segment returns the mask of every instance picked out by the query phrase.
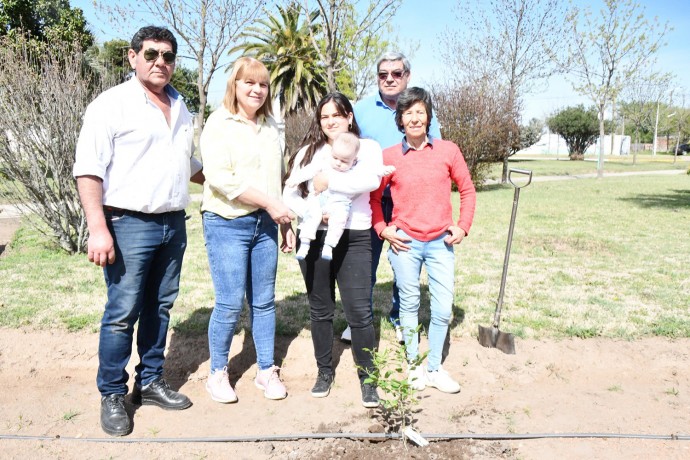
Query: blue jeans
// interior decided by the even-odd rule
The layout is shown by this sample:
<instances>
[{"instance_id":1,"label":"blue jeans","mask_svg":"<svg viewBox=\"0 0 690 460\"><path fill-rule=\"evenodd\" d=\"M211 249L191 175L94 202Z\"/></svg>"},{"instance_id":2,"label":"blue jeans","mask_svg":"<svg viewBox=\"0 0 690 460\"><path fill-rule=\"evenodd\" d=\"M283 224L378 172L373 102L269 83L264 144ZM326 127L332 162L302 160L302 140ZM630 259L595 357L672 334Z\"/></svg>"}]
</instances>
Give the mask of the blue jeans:
<instances>
[{"instance_id":1,"label":"blue jeans","mask_svg":"<svg viewBox=\"0 0 690 460\"><path fill-rule=\"evenodd\" d=\"M108 227L114 240L116 258L113 264L106 265L104 272L108 298L102 319L99 340L99 367L97 377L97 385L101 395L126 394L129 374L124 370L131 356L134 325L138 320L137 347L140 361L135 368L136 373L135 382L140 386L149 384L163 375L164 353L169 320L169 311L178 295L181 266L187 243L184 211L156 214L146 214L124 211L105 211Z\"/></svg>"},{"instance_id":2,"label":"blue jeans","mask_svg":"<svg viewBox=\"0 0 690 460\"><path fill-rule=\"evenodd\" d=\"M372 259L371 276L372 300L371 304L373 309L373 294L375 285L377 280L376 275L384 242L372 227L371 231ZM392 297L391 301L392 305L389 315L389 320L396 326L400 326L399 315L399 307L400 303L398 287L394 278L393 282ZM384 191L384 196L382 196L381 203L385 222L389 223L392 217L393 203L389 193L387 197Z\"/></svg>"},{"instance_id":3,"label":"blue jeans","mask_svg":"<svg viewBox=\"0 0 690 460\"><path fill-rule=\"evenodd\" d=\"M259 370L269 369L274 363L275 322L275 285L278 255L278 227L267 212L260 210L248 215L232 219L226 219L211 212L203 212L203 227L212 280L215 292L215 306L210 319L208 334L212 373L227 366L229 353L236 326L243 307L245 295L250 309L250 321Z\"/></svg>"},{"instance_id":4,"label":"blue jeans","mask_svg":"<svg viewBox=\"0 0 690 460\"><path fill-rule=\"evenodd\" d=\"M417 358L419 351L418 335L414 331L418 324L418 312L420 305L420 276L422 265L426 268L429 283L431 317L429 329L429 345L428 368L431 372L437 370L441 363L443 346L450 322L454 297L454 256L453 247L444 243L445 234L433 240L426 242L411 239L409 251L401 251L397 254L389 249L388 256L396 277L400 295L400 320L403 330L409 359ZM397 230L398 235L409 237L403 230Z\"/></svg>"}]
</instances>

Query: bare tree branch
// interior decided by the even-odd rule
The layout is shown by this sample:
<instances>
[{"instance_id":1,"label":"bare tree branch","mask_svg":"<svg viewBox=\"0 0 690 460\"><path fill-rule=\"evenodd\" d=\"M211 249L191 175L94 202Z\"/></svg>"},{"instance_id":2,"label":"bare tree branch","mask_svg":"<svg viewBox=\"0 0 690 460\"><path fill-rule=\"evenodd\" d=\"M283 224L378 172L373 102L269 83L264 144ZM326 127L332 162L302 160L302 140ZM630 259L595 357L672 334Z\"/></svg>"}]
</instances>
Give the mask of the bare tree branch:
<instances>
[{"instance_id":1,"label":"bare tree branch","mask_svg":"<svg viewBox=\"0 0 690 460\"><path fill-rule=\"evenodd\" d=\"M197 124L201 129L204 124L204 113L207 102L209 87L214 73L228 64L222 61L227 51L233 45L244 28L259 15L264 2L259 0L143 0L138 3L144 7L155 17L159 18L173 30L179 39L191 53L197 63L199 100L197 115ZM114 24L131 17L130 7L97 0L96 3L100 9L107 12L110 19Z\"/></svg>"},{"instance_id":2,"label":"bare tree branch","mask_svg":"<svg viewBox=\"0 0 690 460\"><path fill-rule=\"evenodd\" d=\"M57 42L50 43L50 53L40 45L18 35L13 37L8 36L0 38L0 178L0 196L11 202L21 204L31 225L69 253L81 252L85 247L87 236L87 227L72 174L76 146L84 110L94 97L112 84L92 74L80 49L74 45Z\"/></svg>"},{"instance_id":3,"label":"bare tree branch","mask_svg":"<svg viewBox=\"0 0 690 460\"><path fill-rule=\"evenodd\" d=\"M629 80L642 69L653 67L656 53L663 44L664 37L670 30L668 23L660 25L656 17L650 22L644 14L644 8L632 0L604 0L604 5L595 16L590 9L580 10L575 8L568 17L569 35L571 40L567 56L559 62L561 67L568 70L575 91L591 100L599 112L600 140L599 160L597 169L599 178L603 175L604 138L605 134L605 111L610 101L615 100Z\"/></svg>"},{"instance_id":4,"label":"bare tree branch","mask_svg":"<svg viewBox=\"0 0 690 460\"><path fill-rule=\"evenodd\" d=\"M467 85L480 80L495 81L506 93L512 113L516 118L512 124L517 130L510 134L503 157L503 182L507 181L508 159L516 150L507 146L519 145L519 106L522 95L533 90L536 84L551 76L558 70L551 57L560 54L564 46L562 30L566 12L559 0L492 0L488 8L480 1L468 6L463 2L458 4L459 20L469 25L459 30L451 31L445 39L446 50L443 56L448 66L458 69Z\"/></svg>"},{"instance_id":5,"label":"bare tree branch","mask_svg":"<svg viewBox=\"0 0 690 460\"><path fill-rule=\"evenodd\" d=\"M329 91L336 91L337 87L336 80L337 74L348 66L348 62L353 58L350 49L354 44L377 38L382 28L386 26L396 13L402 0L367 0L363 3L359 0L301 0L301 5L306 14L313 9L314 2L320 13L321 20L318 27L311 27L310 32L312 43L325 67L326 71L326 78Z\"/></svg>"}]
</instances>

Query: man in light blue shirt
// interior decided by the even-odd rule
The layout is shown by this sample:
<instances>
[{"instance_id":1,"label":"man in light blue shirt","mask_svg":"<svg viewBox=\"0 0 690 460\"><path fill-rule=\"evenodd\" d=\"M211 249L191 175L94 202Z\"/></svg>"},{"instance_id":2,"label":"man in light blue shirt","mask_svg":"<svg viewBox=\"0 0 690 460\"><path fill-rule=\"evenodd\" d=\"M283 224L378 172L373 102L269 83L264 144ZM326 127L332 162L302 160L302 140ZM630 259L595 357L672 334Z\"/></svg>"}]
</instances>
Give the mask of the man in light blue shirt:
<instances>
[{"instance_id":1,"label":"man in light blue shirt","mask_svg":"<svg viewBox=\"0 0 690 460\"><path fill-rule=\"evenodd\" d=\"M403 135L399 130L395 122L395 113L398 96L407 88L410 78L410 64L408 60L403 54L395 52L387 52L380 57L377 63L377 78L379 91L373 95L359 101L354 107L354 113L363 138L369 138L378 142L382 149L401 143ZM441 138L440 128L435 117L431 119L429 135L435 138Z\"/></svg>"},{"instance_id":2,"label":"man in light blue shirt","mask_svg":"<svg viewBox=\"0 0 690 460\"><path fill-rule=\"evenodd\" d=\"M395 122L396 105L399 95L407 88L411 74L411 67L408 59L402 54L398 52L386 52L377 60L377 71L378 93L363 99L354 106L354 113L363 138L369 138L378 142L383 150L402 142L403 136ZM373 288L376 282L376 275L383 244L383 240L372 230L372 300L373 298ZM399 342L403 343L403 336L399 324L399 299L397 286L394 280L392 306L389 317L396 330L396 336ZM385 221L390 223L393 205L390 195L390 189L386 188L381 201ZM431 121L429 131L429 137L436 138L441 138L440 128L435 116ZM343 334L342 339L349 342L349 327Z\"/></svg>"}]
</instances>

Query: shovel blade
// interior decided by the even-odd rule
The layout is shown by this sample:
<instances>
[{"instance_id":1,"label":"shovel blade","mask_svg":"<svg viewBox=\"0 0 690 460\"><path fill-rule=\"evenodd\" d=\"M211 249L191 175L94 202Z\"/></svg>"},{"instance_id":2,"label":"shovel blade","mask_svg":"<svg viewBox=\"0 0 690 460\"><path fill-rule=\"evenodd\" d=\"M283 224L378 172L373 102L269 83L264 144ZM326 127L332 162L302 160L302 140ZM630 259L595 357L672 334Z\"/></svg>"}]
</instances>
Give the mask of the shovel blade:
<instances>
[{"instance_id":1,"label":"shovel blade","mask_svg":"<svg viewBox=\"0 0 690 460\"><path fill-rule=\"evenodd\" d=\"M478 340L481 345L488 348L496 348L507 354L515 354L515 346L513 334L502 332L496 326L492 327L484 327L480 325L478 332Z\"/></svg>"}]
</instances>

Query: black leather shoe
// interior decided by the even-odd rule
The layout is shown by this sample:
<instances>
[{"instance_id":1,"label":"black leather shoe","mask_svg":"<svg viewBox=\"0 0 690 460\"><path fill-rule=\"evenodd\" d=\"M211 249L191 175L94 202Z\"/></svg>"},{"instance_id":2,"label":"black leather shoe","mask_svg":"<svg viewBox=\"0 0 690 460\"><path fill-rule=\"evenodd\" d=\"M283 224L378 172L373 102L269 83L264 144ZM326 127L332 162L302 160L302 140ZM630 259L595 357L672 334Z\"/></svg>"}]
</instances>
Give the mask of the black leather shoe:
<instances>
[{"instance_id":1,"label":"black leather shoe","mask_svg":"<svg viewBox=\"0 0 690 460\"><path fill-rule=\"evenodd\" d=\"M178 392L172 391L164 379L161 378L141 388L135 385L132 394L132 403L139 405L154 405L167 410L181 410L189 407L193 404L186 396Z\"/></svg>"},{"instance_id":2,"label":"black leather shoe","mask_svg":"<svg viewBox=\"0 0 690 460\"><path fill-rule=\"evenodd\" d=\"M101 397L101 411L100 416L101 426L104 432L111 436L123 436L131 433L131 422L125 408L125 402L124 395L118 394L113 394Z\"/></svg>"}]
</instances>

